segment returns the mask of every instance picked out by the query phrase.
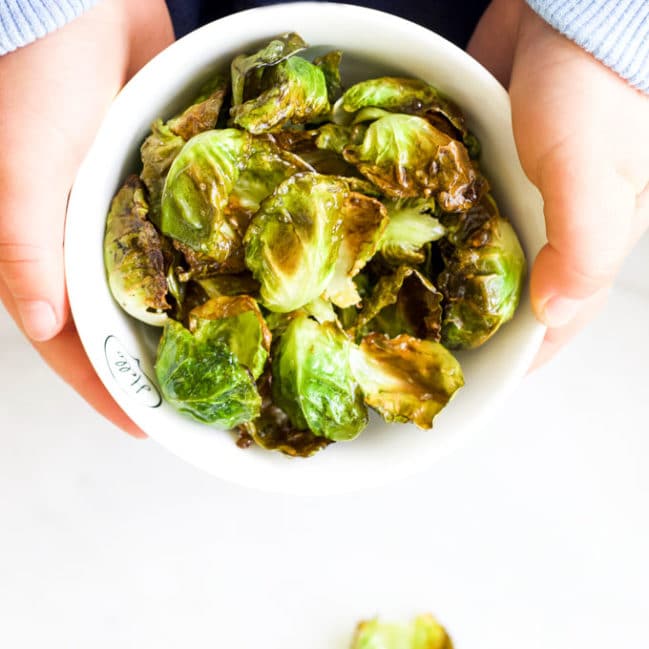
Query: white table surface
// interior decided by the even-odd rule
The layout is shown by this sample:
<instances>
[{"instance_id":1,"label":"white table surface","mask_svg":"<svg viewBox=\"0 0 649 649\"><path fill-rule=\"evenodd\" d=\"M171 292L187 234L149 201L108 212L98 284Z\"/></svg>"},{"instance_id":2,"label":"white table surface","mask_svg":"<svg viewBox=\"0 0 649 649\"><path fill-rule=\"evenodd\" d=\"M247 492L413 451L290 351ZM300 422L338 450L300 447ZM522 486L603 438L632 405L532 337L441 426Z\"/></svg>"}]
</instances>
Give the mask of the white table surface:
<instances>
[{"instance_id":1,"label":"white table surface","mask_svg":"<svg viewBox=\"0 0 649 649\"><path fill-rule=\"evenodd\" d=\"M528 378L496 420L490 421L472 445L435 464L428 473L382 489L342 497L306 498L271 495L231 486L188 466L151 442L132 441L97 416L40 362L3 312L0 323L0 648L346 649L355 620L377 614L404 619L419 611L434 611L451 632L459 649L600 649L649 647L649 237L644 237L623 270L607 309L550 365Z\"/></svg>"}]
</instances>

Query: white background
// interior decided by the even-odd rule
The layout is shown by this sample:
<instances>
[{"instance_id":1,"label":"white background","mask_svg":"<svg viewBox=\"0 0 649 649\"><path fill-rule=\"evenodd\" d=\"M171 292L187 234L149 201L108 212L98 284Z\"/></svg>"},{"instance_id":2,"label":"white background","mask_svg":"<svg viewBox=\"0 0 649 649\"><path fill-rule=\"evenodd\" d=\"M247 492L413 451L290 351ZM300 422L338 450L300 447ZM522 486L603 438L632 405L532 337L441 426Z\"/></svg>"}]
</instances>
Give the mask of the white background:
<instances>
[{"instance_id":1,"label":"white background","mask_svg":"<svg viewBox=\"0 0 649 649\"><path fill-rule=\"evenodd\" d=\"M598 649L649 647L649 237L645 237L625 266L605 312L550 365L531 376L470 446L437 463L424 475L385 488L341 497L305 498L271 495L231 486L193 469L151 442L132 441L97 416L40 362L5 314L0 314L0 648L21 648L346 649L355 620L377 614L405 619L420 611L433 611L449 629L459 649Z\"/></svg>"}]
</instances>

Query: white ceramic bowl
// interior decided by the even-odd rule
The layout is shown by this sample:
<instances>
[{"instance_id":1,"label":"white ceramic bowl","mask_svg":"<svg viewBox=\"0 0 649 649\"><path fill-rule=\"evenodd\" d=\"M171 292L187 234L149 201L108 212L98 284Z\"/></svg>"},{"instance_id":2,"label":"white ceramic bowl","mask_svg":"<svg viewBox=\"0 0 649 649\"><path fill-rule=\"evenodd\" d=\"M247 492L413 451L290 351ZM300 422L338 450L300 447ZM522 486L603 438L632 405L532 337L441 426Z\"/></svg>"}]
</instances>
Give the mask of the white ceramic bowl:
<instances>
[{"instance_id":1,"label":"white ceramic bowl","mask_svg":"<svg viewBox=\"0 0 649 649\"><path fill-rule=\"evenodd\" d=\"M503 213L512 218L529 260L533 259L545 240L540 197L521 171L513 140L509 100L504 88L481 66L457 47L426 29L391 15L353 6L319 3L276 5L239 13L211 23L183 38L158 55L131 80L114 101L77 176L69 202L65 246L67 281L71 307L78 331L93 366L113 397L132 419L156 441L185 460L225 480L265 490L309 494L340 492L378 485L425 469L457 443L466 441L510 395L523 376L541 342L544 330L533 318L527 290L516 315L488 344L476 351L460 355L467 385L438 417L433 430L425 431L412 426L387 425L375 416L357 441L332 445L310 459L294 459L256 448L241 450L235 445L233 436L185 418L160 399L153 369L155 347L160 331L133 321L113 301L104 275L102 248L105 219L112 197L128 173L138 170L138 149L155 117L168 117L182 107L214 70L225 69L235 54L253 49L278 34L293 30L319 49L339 48L344 52L342 71L345 84L394 72L420 78L440 88L459 103L483 147L483 165Z\"/></svg>"}]
</instances>

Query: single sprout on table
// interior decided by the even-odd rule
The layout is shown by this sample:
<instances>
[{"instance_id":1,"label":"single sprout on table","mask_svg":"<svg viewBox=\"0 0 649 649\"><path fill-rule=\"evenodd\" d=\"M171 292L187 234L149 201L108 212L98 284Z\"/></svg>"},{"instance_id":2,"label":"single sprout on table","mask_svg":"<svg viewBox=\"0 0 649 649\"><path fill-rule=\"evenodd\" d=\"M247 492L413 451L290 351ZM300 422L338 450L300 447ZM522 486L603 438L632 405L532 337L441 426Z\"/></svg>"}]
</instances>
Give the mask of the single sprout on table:
<instances>
[{"instance_id":1,"label":"single sprout on table","mask_svg":"<svg viewBox=\"0 0 649 649\"><path fill-rule=\"evenodd\" d=\"M453 649L453 644L448 634L432 615L424 614L416 617L409 624L402 624L382 621L378 619L363 621L358 624L350 649Z\"/></svg>"}]
</instances>

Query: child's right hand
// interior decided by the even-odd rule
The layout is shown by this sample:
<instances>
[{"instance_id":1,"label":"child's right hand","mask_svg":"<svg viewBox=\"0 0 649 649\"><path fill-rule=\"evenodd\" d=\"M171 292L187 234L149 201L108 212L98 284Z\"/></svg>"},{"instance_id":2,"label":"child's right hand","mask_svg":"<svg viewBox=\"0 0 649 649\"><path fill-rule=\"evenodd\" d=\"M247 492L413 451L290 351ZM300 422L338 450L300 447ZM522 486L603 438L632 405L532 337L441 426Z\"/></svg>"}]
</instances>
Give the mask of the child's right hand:
<instances>
[{"instance_id":1,"label":"child's right hand","mask_svg":"<svg viewBox=\"0 0 649 649\"><path fill-rule=\"evenodd\" d=\"M104 0L92 9L61 29L25 47L0 57L0 110L4 153L0 158L0 297L16 322L50 366L95 408L123 429L136 436L144 436L118 407L98 379L83 350L70 316L65 289L63 261L63 234L67 197L78 167L110 102L125 82L154 55L173 41L173 30L164 0Z\"/></svg>"}]
</instances>

